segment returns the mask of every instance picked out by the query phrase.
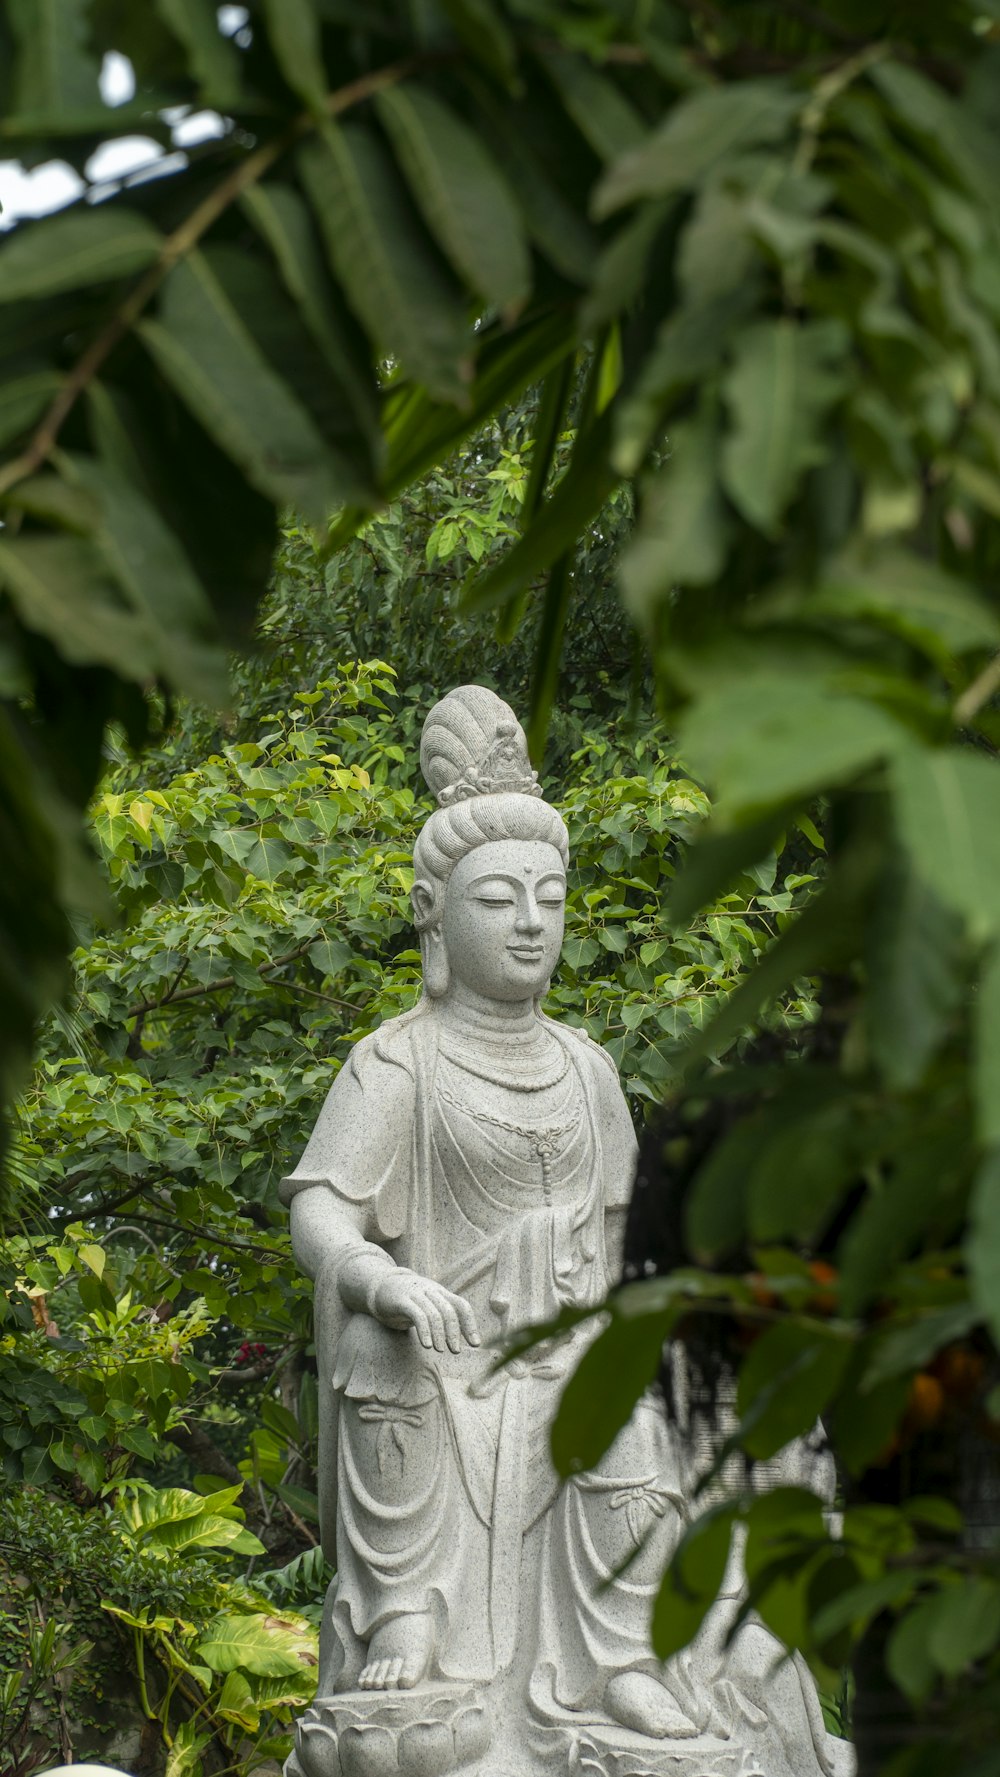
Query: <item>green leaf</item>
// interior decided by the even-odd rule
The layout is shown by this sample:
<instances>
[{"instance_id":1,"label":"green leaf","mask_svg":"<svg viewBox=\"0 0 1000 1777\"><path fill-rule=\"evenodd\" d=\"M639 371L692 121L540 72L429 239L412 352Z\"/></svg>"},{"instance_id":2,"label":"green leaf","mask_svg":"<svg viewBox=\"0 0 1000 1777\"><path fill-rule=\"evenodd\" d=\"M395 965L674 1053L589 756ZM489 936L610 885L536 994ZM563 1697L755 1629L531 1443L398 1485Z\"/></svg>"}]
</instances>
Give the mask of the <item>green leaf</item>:
<instances>
[{"instance_id":1,"label":"green leaf","mask_svg":"<svg viewBox=\"0 0 1000 1777\"><path fill-rule=\"evenodd\" d=\"M916 1085L945 1035L962 990L960 967L961 926L955 914L928 890L898 845L889 850L865 927L865 957L869 987L864 1003L872 1055L888 1084L906 1090Z\"/></svg>"},{"instance_id":2,"label":"green leaf","mask_svg":"<svg viewBox=\"0 0 1000 1777\"><path fill-rule=\"evenodd\" d=\"M893 761L891 774L897 830L920 876L937 898L964 918L974 941L982 942L1000 934L1000 764L967 748L956 747L931 751L913 748L902 752Z\"/></svg>"},{"instance_id":3,"label":"green leaf","mask_svg":"<svg viewBox=\"0 0 1000 1777\"><path fill-rule=\"evenodd\" d=\"M296 1674L317 1664L315 1630L302 1619L291 1615L255 1613L241 1616L223 1615L216 1618L198 1644L197 1655L215 1672L226 1673L237 1670L266 1677Z\"/></svg>"},{"instance_id":4,"label":"green leaf","mask_svg":"<svg viewBox=\"0 0 1000 1777\"><path fill-rule=\"evenodd\" d=\"M7 16L18 47L14 68L14 92L8 108L14 113L70 113L96 109L99 101L98 64L89 48L90 0L8 0Z\"/></svg>"},{"instance_id":5,"label":"green leaf","mask_svg":"<svg viewBox=\"0 0 1000 1777\"><path fill-rule=\"evenodd\" d=\"M324 977L332 980L337 978L352 960L353 953L349 944L340 939L328 940L323 939L310 945L308 953L310 960Z\"/></svg>"},{"instance_id":6,"label":"green leaf","mask_svg":"<svg viewBox=\"0 0 1000 1777\"><path fill-rule=\"evenodd\" d=\"M679 395L707 378L722 360L728 344L728 336L747 311L746 291L739 289L690 309L682 309L664 321L631 389L622 397L616 415L612 460L623 476L635 473L661 429Z\"/></svg>"},{"instance_id":7,"label":"green leaf","mask_svg":"<svg viewBox=\"0 0 1000 1777\"><path fill-rule=\"evenodd\" d=\"M644 493L638 526L620 561L623 602L638 626L649 626L657 609L675 586L703 585L717 578L725 562L729 532L729 520L716 478L718 443L716 431L708 415L702 412L697 419L677 427L671 437L671 460L661 469Z\"/></svg>"},{"instance_id":8,"label":"green leaf","mask_svg":"<svg viewBox=\"0 0 1000 1777\"><path fill-rule=\"evenodd\" d=\"M311 0L264 0L263 10L269 38L281 73L291 89L304 101L315 114L322 116L326 113L325 103L327 88L321 43L320 22Z\"/></svg>"},{"instance_id":9,"label":"green leaf","mask_svg":"<svg viewBox=\"0 0 1000 1777\"><path fill-rule=\"evenodd\" d=\"M165 378L218 445L239 465L255 489L277 503L288 504L319 525L346 496L335 463L310 414L266 361L202 254L194 253L175 268L166 281L158 320L141 322L138 330Z\"/></svg>"},{"instance_id":10,"label":"green leaf","mask_svg":"<svg viewBox=\"0 0 1000 1777\"><path fill-rule=\"evenodd\" d=\"M638 147L647 135L647 128L641 116L610 79L601 73L584 57L559 48L545 46L539 53L539 59L568 113L584 138L602 162L612 162Z\"/></svg>"},{"instance_id":11,"label":"green leaf","mask_svg":"<svg viewBox=\"0 0 1000 1777\"><path fill-rule=\"evenodd\" d=\"M472 581L463 592L462 609L470 611L489 609L506 602L574 545L585 526L600 510L619 480L608 460L611 421L609 409L578 442L571 465L525 536L482 576Z\"/></svg>"},{"instance_id":12,"label":"green leaf","mask_svg":"<svg viewBox=\"0 0 1000 1777\"><path fill-rule=\"evenodd\" d=\"M526 300L531 288L531 264L521 215L506 182L474 131L431 93L411 82L389 88L377 96L376 109L396 152L397 159L430 230L458 274L471 289L502 311L518 310Z\"/></svg>"},{"instance_id":13,"label":"green leaf","mask_svg":"<svg viewBox=\"0 0 1000 1777\"><path fill-rule=\"evenodd\" d=\"M101 515L95 539L108 568L133 610L145 621L156 648L157 672L176 690L209 703L224 704L228 690L227 664L209 601L173 530L134 484L90 458L75 456L65 459L67 472L73 481L93 497Z\"/></svg>"},{"instance_id":14,"label":"green leaf","mask_svg":"<svg viewBox=\"0 0 1000 1777\"><path fill-rule=\"evenodd\" d=\"M777 81L743 80L694 92L676 102L663 124L639 147L616 162L597 187L593 208L599 220L640 197L656 196L697 185L747 149L782 141L802 99Z\"/></svg>"},{"instance_id":15,"label":"green leaf","mask_svg":"<svg viewBox=\"0 0 1000 1777\"><path fill-rule=\"evenodd\" d=\"M974 1049L973 1078L977 1134L985 1147L1000 1147L1000 943L995 942L988 953L980 970L973 1014Z\"/></svg>"},{"instance_id":16,"label":"green leaf","mask_svg":"<svg viewBox=\"0 0 1000 1777\"><path fill-rule=\"evenodd\" d=\"M171 1747L167 1757L164 1777L200 1777L203 1769L201 1755L213 1738L212 1732L200 1732L194 1718L187 1718L178 1724L174 1733Z\"/></svg>"},{"instance_id":17,"label":"green leaf","mask_svg":"<svg viewBox=\"0 0 1000 1777\"><path fill-rule=\"evenodd\" d=\"M941 1591L928 1635L928 1651L936 1667L948 1677L955 1678L975 1662L988 1657L1000 1640L1000 1588L984 1575L969 1575Z\"/></svg>"},{"instance_id":18,"label":"green leaf","mask_svg":"<svg viewBox=\"0 0 1000 1777\"><path fill-rule=\"evenodd\" d=\"M845 619L862 618L903 637L946 666L953 656L983 648L1000 646L1000 619L979 593L955 575L902 549L886 549L870 557L847 553L825 570L817 586L803 599L788 600L788 609Z\"/></svg>"},{"instance_id":19,"label":"green leaf","mask_svg":"<svg viewBox=\"0 0 1000 1777\"><path fill-rule=\"evenodd\" d=\"M80 205L53 216L22 224L3 242L0 303L45 297L64 291L111 282L138 272L156 260L163 244L162 237L152 223L114 199L99 206ZM57 0L46 0L54 8Z\"/></svg>"},{"instance_id":20,"label":"green leaf","mask_svg":"<svg viewBox=\"0 0 1000 1777\"><path fill-rule=\"evenodd\" d=\"M840 1384L852 1355L853 1339L828 1329L783 1321L770 1326L754 1344L740 1371L737 1406L744 1424L740 1439L750 1456L762 1461L774 1456L795 1438L809 1434Z\"/></svg>"},{"instance_id":21,"label":"green leaf","mask_svg":"<svg viewBox=\"0 0 1000 1777\"><path fill-rule=\"evenodd\" d=\"M623 310L630 307L640 299L649 259L656 239L665 226L671 207L670 201L644 204L628 221L601 252L592 273L589 290L580 307L580 331L585 336L595 332Z\"/></svg>"},{"instance_id":22,"label":"green leaf","mask_svg":"<svg viewBox=\"0 0 1000 1777\"><path fill-rule=\"evenodd\" d=\"M996 216L998 209L998 189L1000 185L1000 147L993 129L981 122L974 111L915 68L891 59L873 65L869 75L900 119L937 157L944 156L970 191Z\"/></svg>"},{"instance_id":23,"label":"green leaf","mask_svg":"<svg viewBox=\"0 0 1000 1777\"><path fill-rule=\"evenodd\" d=\"M956 1147L949 1130L940 1126L915 1131L913 1143L897 1154L895 1170L874 1189L853 1216L839 1244L836 1263L841 1274L841 1303L844 1314L857 1315L877 1296L896 1265L912 1250L931 1221L935 1224L960 1200L964 1181L965 1156Z\"/></svg>"},{"instance_id":24,"label":"green leaf","mask_svg":"<svg viewBox=\"0 0 1000 1777\"><path fill-rule=\"evenodd\" d=\"M735 682L728 679L710 688L687 709L680 723L680 746L692 770L718 791L714 817L720 822L732 821L795 798L805 800L820 791L858 776L879 760L893 756L909 744L907 731L873 703L835 691L803 674L765 670ZM802 735L809 735L809 747L802 746Z\"/></svg>"},{"instance_id":25,"label":"green leaf","mask_svg":"<svg viewBox=\"0 0 1000 1777\"><path fill-rule=\"evenodd\" d=\"M610 1322L586 1350L565 1386L551 1431L552 1461L561 1476L591 1469L612 1445L616 1436L628 1422L637 1401L656 1378L675 1311L661 1307L654 1313L626 1317L613 1312Z\"/></svg>"},{"instance_id":26,"label":"green leaf","mask_svg":"<svg viewBox=\"0 0 1000 1777\"><path fill-rule=\"evenodd\" d=\"M460 42L473 60L479 62L509 87L515 79L517 62L515 42L492 0L443 0L444 10Z\"/></svg>"},{"instance_id":27,"label":"green leaf","mask_svg":"<svg viewBox=\"0 0 1000 1777\"><path fill-rule=\"evenodd\" d=\"M398 356L407 372L441 400L463 407L467 402L470 345L460 300L416 218L385 148L368 127L352 123L325 129L322 140L308 144L300 153L302 176L325 239L330 261L356 316L380 351Z\"/></svg>"},{"instance_id":28,"label":"green leaf","mask_svg":"<svg viewBox=\"0 0 1000 1777\"><path fill-rule=\"evenodd\" d=\"M43 368L12 377L0 383L0 448L5 447L33 425L42 415L62 386L62 377L54 370Z\"/></svg>"},{"instance_id":29,"label":"green leaf","mask_svg":"<svg viewBox=\"0 0 1000 1777\"><path fill-rule=\"evenodd\" d=\"M354 340L354 365L346 385L330 374L327 358L270 265L263 258L228 245L218 245L205 250L207 264L244 328L271 368L310 417L327 445L341 500L376 505L378 499L370 469L373 465L372 439L357 414L355 397L368 366L368 350L359 331Z\"/></svg>"},{"instance_id":30,"label":"green leaf","mask_svg":"<svg viewBox=\"0 0 1000 1777\"><path fill-rule=\"evenodd\" d=\"M975 1179L969 1209L969 1221L965 1244L965 1254L973 1300L992 1331L994 1339L1000 1341L1000 1146L994 1146L981 1163Z\"/></svg>"},{"instance_id":31,"label":"green leaf","mask_svg":"<svg viewBox=\"0 0 1000 1777\"><path fill-rule=\"evenodd\" d=\"M934 1687L936 1671L930 1652L930 1640L941 1596L937 1594L922 1601L900 1618L892 1632L886 1648L886 1669L894 1682L913 1702L920 1702Z\"/></svg>"},{"instance_id":32,"label":"green leaf","mask_svg":"<svg viewBox=\"0 0 1000 1777\"><path fill-rule=\"evenodd\" d=\"M142 682L156 677L156 646L146 623L125 609L112 584L103 558L92 540L55 537L22 537L8 541L0 536L0 578L22 623L30 630L50 639L64 659L76 665L106 665L128 678Z\"/></svg>"},{"instance_id":33,"label":"green leaf","mask_svg":"<svg viewBox=\"0 0 1000 1777\"><path fill-rule=\"evenodd\" d=\"M812 1557L829 1544L820 1498L807 1488L783 1485L767 1490L752 1501L746 1513L747 1534L744 1561L753 1608L776 1637L791 1649L801 1648L809 1641L811 1608L810 1585L814 1571Z\"/></svg>"},{"instance_id":34,"label":"green leaf","mask_svg":"<svg viewBox=\"0 0 1000 1777\"><path fill-rule=\"evenodd\" d=\"M873 1355L862 1380L862 1390L866 1391L888 1380L923 1369L939 1350L970 1332L983 1319L980 1311L973 1303L961 1302L945 1308L923 1313L908 1324L895 1326L882 1337L876 1334Z\"/></svg>"},{"instance_id":35,"label":"green leaf","mask_svg":"<svg viewBox=\"0 0 1000 1777\"><path fill-rule=\"evenodd\" d=\"M272 180L252 187L242 196L241 205L269 245L287 289L336 378L346 392L362 432L373 450L379 440L376 388L370 367L358 350L360 335L339 305L321 253L307 205L295 187Z\"/></svg>"},{"instance_id":36,"label":"green leaf","mask_svg":"<svg viewBox=\"0 0 1000 1777\"><path fill-rule=\"evenodd\" d=\"M237 106L240 96L240 57L236 47L221 35L218 20L218 9L212 0L153 0L156 10L164 23L186 50L190 69L201 90L202 99L224 108Z\"/></svg>"},{"instance_id":37,"label":"green leaf","mask_svg":"<svg viewBox=\"0 0 1000 1777\"><path fill-rule=\"evenodd\" d=\"M733 1527L740 1507L731 1501L721 1503L700 1514L685 1532L664 1575L653 1607L651 1633L653 1649L660 1660L666 1660L688 1645L698 1632L720 1591L728 1564Z\"/></svg>"},{"instance_id":38,"label":"green leaf","mask_svg":"<svg viewBox=\"0 0 1000 1777\"><path fill-rule=\"evenodd\" d=\"M261 881L270 883L276 880L296 862L295 855L281 839L272 836L262 835L254 841L245 858L245 868L250 875Z\"/></svg>"},{"instance_id":39,"label":"green leaf","mask_svg":"<svg viewBox=\"0 0 1000 1777\"><path fill-rule=\"evenodd\" d=\"M846 389L845 365L847 332L837 320L800 323L782 319L761 321L746 329L737 341L733 364L722 385L734 424L721 453L721 472L727 492L748 521L770 536L774 534L805 470L822 462L828 452L824 423L829 409Z\"/></svg>"}]
</instances>

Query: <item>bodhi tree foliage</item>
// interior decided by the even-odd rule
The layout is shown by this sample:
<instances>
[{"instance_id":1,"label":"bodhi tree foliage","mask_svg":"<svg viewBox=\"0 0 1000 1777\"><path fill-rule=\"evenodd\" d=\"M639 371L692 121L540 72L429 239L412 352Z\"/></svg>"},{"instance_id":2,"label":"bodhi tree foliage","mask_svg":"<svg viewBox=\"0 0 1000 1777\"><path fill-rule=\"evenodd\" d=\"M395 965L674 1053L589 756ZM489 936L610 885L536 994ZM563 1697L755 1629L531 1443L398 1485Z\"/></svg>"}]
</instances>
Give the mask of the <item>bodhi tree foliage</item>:
<instances>
[{"instance_id":1,"label":"bodhi tree foliage","mask_svg":"<svg viewBox=\"0 0 1000 1777\"><path fill-rule=\"evenodd\" d=\"M227 716L182 704L158 744L134 760L113 731L90 819L116 918L78 926L71 997L40 1031L34 1077L20 1104L10 1160L20 1216L0 1245L0 1522L0 1745L23 1777L69 1755L166 1764L168 1777L202 1777L233 1766L243 1777L290 1746L289 1715L312 1696L318 1609L329 1576L316 1543L316 1373L308 1293L294 1265L276 1183L302 1144L334 1071L365 1032L412 1003L420 982L408 904L413 838L428 809L417 759L421 721L445 676L526 675L526 655L492 640L489 619L461 619L446 595L485 539L501 547L523 478L520 440L531 405L513 411L371 524L360 544L325 564L295 523L286 525L254 657L236 662ZM704 1022L812 890L819 853L807 829L739 880L683 932L662 931L658 891L708 807L704 792L685 775L662 727L629 708L610 666L627 667L628 642L602 564L617 520L610 509L580 555L580 597L591 618L570 641L546 787L565 809L574 848L568 935L552 1008L588 1029L618 1060L637 1115L657 1102L670 1066L662 1045ZM341 661L388 630L413 679L401 687L388 666ZM807 983L775 1008L775 1029L803 1030L815 1013ZM343 574L357 595L351 604L336 595Z\"/></svg>"},{"instance_id":2,"label":"bodhi tree foliage","mask_svg":"<svg viewBox=\"0 0 1000 1777\"><path fill-rule=\"evenodd\" d=\"M829 850L822 886L710 1022L670 1053L666 1120L643 1156L664 1275L629 1285L565 1400L554 1449L564 1468L594 1458L658 1367L665 1335L687 1340L694 1362L739 1370L733 1446L762 1461L822 1416L846 1481L843 1536L832 1537L810 1495L743 1493L700 1520L665 1580L653 1640L664 1655L691 1636L720 1581L734 1524L746 1529L751 1606L822 1668L855 1661L861 1770L1000 1769L993 1726L1000 1689L1000 1571L982 1519L1000 1407L1000 776L997 772L1000 514L1000 54L994 0L876 5L470 0L355 6L347 0L261 0L228 38L207 0L134 9L105 0L4 12L5 138L13 153L85 167L96 143L117 132L163 132L170 106L215 106L227 131L156 179L15 228L0 252L4 651L3 803L3 964L9 1081L62 974L68 913L93 893L77 814L94 786L107 721L143 739L149 683L201 697L222 689L218 627L244 624L269 574L279 512L292 507L331 555L501 406L541 384L529 478L509 546L470 571L463 599L512 634L537 605L531 739L540 760L578 583L576 548L618 487L635 496L636 529L621 557L621 595L647 646L661 709L692 776L713 790L713 816L659 910L665 932L679 931L811 809ZM822 981L822 1018L793 1054L763 1041L738 1068L726 1056L773 999L804 975ZM129 107L101 109L96 74L107 50L130 58L138 84Z\"/></svg>"}]
</instances>

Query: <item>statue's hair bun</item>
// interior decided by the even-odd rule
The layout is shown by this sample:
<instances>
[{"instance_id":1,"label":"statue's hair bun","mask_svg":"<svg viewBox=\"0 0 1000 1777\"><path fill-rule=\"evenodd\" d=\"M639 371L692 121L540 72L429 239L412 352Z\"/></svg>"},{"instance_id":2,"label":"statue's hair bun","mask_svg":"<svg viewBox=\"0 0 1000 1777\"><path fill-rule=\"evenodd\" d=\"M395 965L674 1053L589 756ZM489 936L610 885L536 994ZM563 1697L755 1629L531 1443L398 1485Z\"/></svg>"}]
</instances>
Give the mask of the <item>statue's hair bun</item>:
<instances>
[{"instance_id":1,"label":"statue's hair bun","mask_svg":"<svg viewBox=\"0 0 1000 1777\"><path fill-rule=\"evenodd\" d=\"M481 685L464 685L450 692L430 710L423 725L420 754L421 768L427 785L442 806L477 796L513 791L538 797L537 775L530 767L525 734L509 706L491 690Z\"/></svg>"}]
</instances>

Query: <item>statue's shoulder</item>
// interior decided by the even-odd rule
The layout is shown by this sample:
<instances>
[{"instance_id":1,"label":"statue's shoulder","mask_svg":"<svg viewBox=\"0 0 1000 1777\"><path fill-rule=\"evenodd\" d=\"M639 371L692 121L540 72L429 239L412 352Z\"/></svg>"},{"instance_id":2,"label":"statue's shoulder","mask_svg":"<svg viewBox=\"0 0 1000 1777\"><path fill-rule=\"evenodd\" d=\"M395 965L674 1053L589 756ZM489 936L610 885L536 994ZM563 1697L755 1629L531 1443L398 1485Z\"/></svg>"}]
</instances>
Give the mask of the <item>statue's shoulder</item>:
<instances>
[{"instance_id":1,"label":"statue's shoulder","mask_svg":"<svg viewBox=\"0 0 1000 1777\"><path fill-rule=\"evenodd\" d=\"M415 1045L420 1043L427 1014L422 1004L407 1012L385 1022L358 1042L351 1052L348 1064L362 1085L375 1078L386 1076L388 1070L401 1070L412 1078L416 1075Z\"/></svg>"},{"instance_id":2,"label":"statue's shoulder","mask_svg":"<svg viewBox=\"0 0 1000 1777\"><path fill-rule=\"evenodd\" d=\"M584 1065L589 1067L599 1079L610 1077L618 1084L619 1080L618 1070L611 1056L589 1034L583 1027L564 1024L543 1014L543 1022L561 1038L575 1044L585 1057Z\"/></svg>"}]
</instances>

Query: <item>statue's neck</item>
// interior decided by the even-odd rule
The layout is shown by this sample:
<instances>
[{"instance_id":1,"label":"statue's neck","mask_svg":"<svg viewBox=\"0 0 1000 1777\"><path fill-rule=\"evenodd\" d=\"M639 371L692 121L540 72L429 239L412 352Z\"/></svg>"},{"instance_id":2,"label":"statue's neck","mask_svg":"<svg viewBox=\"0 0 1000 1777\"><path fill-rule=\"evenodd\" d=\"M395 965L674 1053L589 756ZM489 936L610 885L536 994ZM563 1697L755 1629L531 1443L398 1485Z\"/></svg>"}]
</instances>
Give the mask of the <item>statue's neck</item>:
<instances>
[{"instance_id":1,"label":"statue's neck","mask_svg":"<svg viewBox=\"0 0 1000 1777\"><path fill-rule=\"evenodd\" d=\"M459 982L453 982L446 996L438 1002L439 1015L445 1025L463 1033L482 1037L513 1038L538 1031L538 1020L533 999L507 1002L488 998Z\"/></svg>"}]
</instances>

